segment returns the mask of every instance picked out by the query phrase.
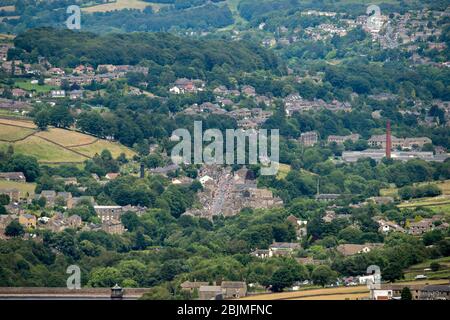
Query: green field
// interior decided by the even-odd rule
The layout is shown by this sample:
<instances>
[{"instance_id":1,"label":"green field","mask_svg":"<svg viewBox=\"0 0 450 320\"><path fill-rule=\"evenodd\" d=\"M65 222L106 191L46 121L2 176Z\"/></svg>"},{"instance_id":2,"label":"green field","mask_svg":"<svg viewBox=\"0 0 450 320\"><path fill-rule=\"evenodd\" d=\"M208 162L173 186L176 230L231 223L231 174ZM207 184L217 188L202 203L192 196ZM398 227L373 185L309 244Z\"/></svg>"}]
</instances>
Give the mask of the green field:
<instances>
[{"instance_id":1,"label":"green field","mask_svg":"<svg viewBox=\"0 0 450 320\"><path fill-rule=\"evenodd\" d=\"M62 148L56 145L41 139L37 137L32 136L24 140L17 142L13 144L15 152L25 154L36 157L40 162L81 162L89 158L87 157L83 157L68 150ZM0 146L4 146L9 145L6 143L0 143Z\"/></svg>"},{"instance_id":2,"label":"green field","mask_svg":"<svg viewBox=\"0 0 450 320\"><path fill-rule=\"evenodd\" d=\"M69 147L88 144L93 143L97 140L95 137L77 132L76 131L72 131L56 128L50 128L50 129L36 133L36 136L52 141L65 147Z\"/></svg>"},{"instance_id":3,"label":"green field","mask_svg":"<svg viewBox=\"0 0 450 320\"><path fill-rule=\"evenodd\" d=\"M29 195L34 194L34 192L36 185L35 183L26 183L16 182L12 181L0 180L0 189L16 189L20 191L21 195L21 196L25 196L28 192Z\"/></svg>"},{"instance_id":4,"label":"green field","mask_svg":"<svg viewBox=\"0 0 450 320\"><path fill-rule=\"evenodd\" d=\"M52 90L58 89L58 87L56 86L47 85L31 84L31 81L25 81L21 80L15 82L15 86L21 89L28 91L34 91L38 93L47 93L51 91Z\"/></svg>"},{"instance_id":5,"label":"green field","mask_svg":"<svg viewBox=\"0 0 450 320\"><path fill-rule=\"evenodd\" d=\"M412 266L405 271L405 280L413 280L415 276L420 275L426 275L428 278L433 280L438 279L450 279L450 257L444 257L444 258L429 260L423 263L417 264ZM441 266L438 271L425 271L423 270L429 268L432 262L438 262Z\"/></svg>"},{"instance_id":6,"label":"green field","mask_svg":"<svg viewBox=\"0 0 450 320\"><path fill-rule=\"evenodd\" d=\"M443 195L450 195L450 180L446 180L442 181L438 181L428 182L416 183L412 185L415 186L421 186L430 184L434 184L438 186L441 190ZM391 188L387 188L383 189L380 190L380 195L383 196L390 196L394 197L398 196L398 188L392 187Z\"/></svg>"},{"instance_id":7,"label":"green field","mask_svg":"<svg viewBox=\"0 0 450 320\"><path fill-rule=\"evenodd\" d=\"M115 142L109 142L104 140L100 140L95 143L83 146L77 147L72 147L69 149L77 151L92 157L96 154L99 154L103 149L108 149L114 157L116 157L123 153L129 158L135 155L135 154L131 149L127 148L120 144Z\"/></svg>"},{"instance_id":8,"label":"green field","mask_svg":"<svg viewBox=\"0 0 450 320\"><path fill-rule=\"evenodd\" d=\"M12 126L4 125L0 125L0 139L1 141L5 141L12 142L17 140L22 139L36 131L32 130L34 129L23 128Z\"/></svg>"},{"instance_id":9,"label":"green field","mask_svg":"<svg viewBox=\"0 0 450 320\"><path fill-rule=\"evenodd\" d=\"M152 4L150 3L139 0L115 0L117 1L113 2L86 7L82 8L82 11L91 13L96 12L105 12L117 10L128 9L137 9L142 10L146 8L148 6Z\"/></svg>"},{"instance_id":10,"label":"green field","mask_svg":"<svg viewBox=\"0 0 450 320\"><path fill-rule=\"evenodd\" d=\"M418 183L414 184L414 186L421 186L431 184L437 185L441 189L442 193L442 196L432 197L426 198L414 199L408 201L404 201L397 206L400 208L409 208L424 207L428 208L432 210L437 214L450 214L450 180L446 180L444 181L438 181ZM395 198L398 197L398 188L390 187L392 188L380 189L380 196L390 196Z\"/></svg>"},{"instance_id":11,"label":"green field","mask_svg":"<svg viewBox=\"0 0 450 320\"><path fill-rule=\"evenodd\" d=\"M95 137L71 130L67 130L55 128L50 128L46 131L37 132L32 135L29 135L36 131L34 124L23 120L0 119L0 139L5 141L0 141L0 149L6 149L8 145L13 145L15 152L30 155L36 157L39 162L48 164L67 163L81 164L86 160L92 157L96 154L100 154L104 149L108 149L115 158L124 152L129 158L136 154L130 149L116 142L112 142L95 138ZM19 141L15 140L25 138Z\"/></svg>"},{"instance_id":12,"label":"green field","mask_svg":"<svg viewBox=\"0 0 450 320\"><path fill-rule=\"evenodd\" d=\"M404 202L398 205L398 208L404 209L407 208L414 208L421 207L428 208L432 210L437 213L450 214L450 212L448 209L450 206L450 196L437 196L439 197L434 197L417 199L411 200L407 202Z\"/></svg>"}]
</instances>

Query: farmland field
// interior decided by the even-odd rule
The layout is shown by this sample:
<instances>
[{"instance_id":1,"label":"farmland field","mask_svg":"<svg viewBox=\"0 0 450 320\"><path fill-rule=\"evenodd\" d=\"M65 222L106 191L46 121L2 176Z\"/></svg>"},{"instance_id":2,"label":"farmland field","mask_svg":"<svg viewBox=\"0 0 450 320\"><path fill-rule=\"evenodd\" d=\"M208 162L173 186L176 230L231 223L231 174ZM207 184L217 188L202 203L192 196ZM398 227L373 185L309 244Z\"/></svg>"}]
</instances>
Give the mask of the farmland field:
<instances>
[{"instance_id":1,"label":"farmland field","mask_svg":"<svg viewBox=\"0 0 450 320\"><path fill-rule=\"evenodd\" d=\"M253 295L242 299L244 300L248 299L255 300L271 300L302 299L323 296L340 295L343 299L348 296L355 295L367 297L369 296L369 289L365 286L356 286L354 287L346 287L328 288L312 289L289 292L275 293L271 294Z\"/></svg>"},{"instance_id":2,"label":"farmland field","mask_svg":"<svg viewBox=\"0 0 450 320\"><path fill-rule=\"evenodd\" d=\"M430 184L434 184L438 186L441 190L443 195L450 195L450 180L445 180L443 181L433 182ZM387 188L385 189L381 189L380 191L380 195L385 196L390 196L394 197L398 196L398 188ZM426 182L424 183L417 183L413 185L415 186L421 186L429 184L430 183Z\"/></svg>"},{"instance_id":3,"label":"farmland field","mask_svg":"<svg viewBox=\"0 0 450 320\"><path fill-rule=\"evenodd\" d=\"M0 180L0 189L18 189L20 192L21 196L25 196L28 192L29 195L34 194L34 192L36 185L35 183L28 183L16 182L12 181Z\"/></svg>"},{"instance_id":4,"label":"farmland field","mask_svg":"<svg viewBox=\"0 0 450 320\"><path fill-rule=\"evenodd\" d=\"M425 207L429 207L431 208L450 204L450 197L448 196L437 196L439 197L435 197L423 198L411 200L407 202L403 202L403 203L397 206L400 208L404 208Z\"/></svg>"},{"instance_id":5,"label":"farmland field","mask_svg":"<svg viewBox=\"0 0 450 320\"><path fill-rule=\"evenodd\" d=\"M37 158L39 162L48 164L65 162L70 163L82 163L96 154L100 154L102 150L107 149L116 157L124 152L129 158L135 154L132 150L118 143L99 139L89 135L74 131L56 128L50 128L46 131L37 132L33 135L27 136L35 131L35 125L31 122L23 120L0 119L0 139L5 140L0 142L0 149L5 149L8 145L12 144L16 152L33 156ZM19 141L14 140L26 137L26 139ZM11 143L7 141L16 141Z\"/></svg>"},{"instance_id":6,"label":"farmland field","mask_svg":"<svg viewBox=\"0 0 450 320\"><path fill-rule=\"evenodd\" d=\"M3 124L12 125L16 126L29 128L33 129L37 127L35 125L34 123L30 121L20 120L16 120L0 118L0 125Z\"/></svg>"},{"instance_id":7,"label":"farmland field","mask_svg":"<svg viewBox=\"0 0 450 320\"><path fill-rule=\"evenodd\" d=\"M0 140L5 141L15 141L23 138L33 133L34 131L33 129L23 128L13 126L3 125L0 124Z\"/></svg>"},{"instance_id":8,"label":"farmland field","mask_svg":"<svg viewBox=\"0 0 450 320\"><path fill-rule=\"evenodd\" d=\"M365 286L357 286L353 287L339 287L331 288L311 289L289 292L275 293L252 295L240 299L243 300L346 300L365 299L369 298L369 289ZM439 280L408 281L400 282L396 282L396 284L440 284L447 283L448 280L439 279Z\"/></svg>"},{"instance_id":9,"label":"farmland field","mask_svg":"<svg viewBox=\"0 0 450 320\"><path fill-rule=\"evenodd\" d=\"M95 142L96 138L92 136L83 134L75 131L70 131L62 129L56 128L51 128L46 131L43 131L36 133L36 136L42 137L50 140L54 142L62 145L66 147L74 146L91 143Z\"/></svg>"},{"instance_id":10,"label":"farmland field","mask_svg":"<svg viewBox=\"0 0 450 320\"><path fill-rule=\"evenodd\" d=\"M137 9L142 10L146 8L147 6L151 5L150 3L139 0L118 0L115 2L101 4L89 7L82 8L82 11L91 13L96 12L105 12L117 10L128 9Z\"/></svg>"},{"instance_id":11,"label":"farmland field","mask_svg":"<svg viewBox=\"0 0 450 320\"><path fill-rule=\"evenodd\" d=\"M36 157L40 162L81 162L87 159L87 158L60 147L50 142L48 142L37 137L32 136L24 140L14 143L14 148L15 152L25 154ZM2 143L5 145L7 143Z\"/></svg>"},{"instance_id":12,"label":"farmland field","mask_svg":"<svg viewBox=\"0 0 450 320\"><path fill-rule=\"evenodd\" d=\"M57 86L45 85L33 84L32 85L30 81L16 81L15 84L15 86L24 90L30 91L34 91L38 93L46 93L50 92L50 91L58 88Z\"/></svg>"},{"instance_id":13,"label":"farmland field","mask_svg":"<svg viewBox=\"0 0 450 320\"><path fill-rule=\"evenodd\" d=\"M124 152L127 157L131 157L136 154L131 150L118 143L114 142L109 142L104 140L100 140L95 143L83 146L70 148L71 150L75 150L82 153L92 157L96 154L100 154L103 149L108 149L115 158Z\"/></svg>"},{"instance_id":14,"label":"farmland field","mask_svg":"<svg viewBox=\"0 0 450 320\"><path fill-rule=\"evenodd\" d=\"M405 271L405 279L414 279L415 276L420 275L426 275L430 279L450 279L450 257L446 257L442 258L429 260L423 263L417 264L410 267ZM440 264L440 269L436 271L425 271L424 269L429 268L432 262L436 262Z\"/></svg>"}]
</instances>

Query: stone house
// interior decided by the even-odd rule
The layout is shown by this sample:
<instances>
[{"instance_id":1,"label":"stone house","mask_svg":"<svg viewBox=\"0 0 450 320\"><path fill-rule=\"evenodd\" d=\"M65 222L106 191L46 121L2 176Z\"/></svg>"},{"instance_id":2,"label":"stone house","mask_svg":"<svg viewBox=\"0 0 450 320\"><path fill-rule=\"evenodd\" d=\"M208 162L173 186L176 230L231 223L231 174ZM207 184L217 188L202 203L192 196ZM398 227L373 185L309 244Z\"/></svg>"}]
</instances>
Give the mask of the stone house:
<instances>
[{"instance_id":1,"label":"stone house","mask_svg":"<svg viewBox=\"0 0 450 320\"><path fill-rule=\"evenodd\" d=\"M349 141L356 142L358 139L359 141L360 135L358 134L352 134L350 135L344 136L332 135L328 136L327 141L329 144L334 142L339 145L345 144L344 143L345 141Z\"/></svg>"},{"instance_id":2,"label":"stone house","mask_svg":"<svg viewBox=\"0 0 450 320\"><path fill-rule=\"evenodd\" d=\"M103 221L114 220L120 221L120 218L124 211L122 206L94 206L94 209L97 215L101 220L103 223Z\"/></svg>"},{"instance_id":3,"label":"stone house","mask_svg":"<svg viewBox=\"0 0 450 320\"><path fill-rule=\"evenodd\" d=\"M123 234L125 231L125 229L123 225L120 221L116 220L105 220L107 221L103 221L102 224L101 229L106 232L110 234Z\"/></svg>"},{"instance_id":4,"label":"stone house","mask_svg":"<svg viewBox=\"0 0 450 320\"><path fill-rule=\"evenodd\" d=\"M76 215L72 215L65 219L65 221L66 223L69 228L77 228L81 226L82 224L82 220L80 216Z\"/></svg>"},{"instance_id":5,"label":"stone house","mask_svg":"<svg viewBox=\"0 0 450 320\"><path fill-rule=\"evenodd\" d=\"M422 234L432 230L434 229L433 219L422 219L421 221L415 222L410 222L409 224L408 233L412 235L422 235Z\"/></svg>"},{"instance_id":6,"label":"stone house","mask_svg":"<svg viewBox=\"0 0 450 320\"><path fill-rule=\"evenodd\" d=\"M232 299L230 298L236 299L241 297L245 297L247 293L247 286L245 282L237 281L224 281L221 283L222 293L224 298L227 299L227 298Z\"/></svg>"},{"instance_id":7,"label":"stone house","mask_svg":"<svg viewBox=\"0 0 450 320\"><path fill-rule=\"evenodd\" d=\"M20 199L20 192L18 189L12 188L4 188L0 189L0 195L3 194L8 195L10 199L10 202L18 202Z\"/></svg>"},{"instance_id":8,"label":"stone house","mask_svg":"<svg viewBox=\"0 0 450 320\"><path fill-rule=\"evenodd\" d=\"M73 206L72 194L69 192L58 192L56 198L56 199L60 199L64 201L65 205L68 209L71 209Z\"/></svg>"},{"instance_id":9,"label":"stone house","mask_svg":"<svg viewBox=\"0 0 450 320\"><path fill-rule=\"evenodd\" d=\"M376 248L382 247L384 245L381 243L369 243L365 244L347 244L337 245L336 250L345 256L350 256L363 253L367 253Z\"/></svg>"},{"instance_id":10,"label":"stone house","mask_svg":"<svg viewBox=\"0 0 450 320\"><path fill-rule=\"evenodd\" d=\"M307 132L301 133L299 140L301 141L299 142L305 146L313 146L318 143L318 133L314 131L311 131Z\"/></svg>"},{"instance_id":11,"label":"stone house","mask_svg":"<svg viewBox=\"0 0 450 320\"><path fill-rule=\"evenodd\" d=\"M273 252L270 250L262 249L258 249L251 252L251 254L252 256L263 259L267 258L272 257Z\"/></svg>"},{"instance_id":12,"label":"stone house","mask_svg":"<svg viewBox=\"0 0 450 320\"><path fill-rule=\"evenodd\" d=\"M427 285L421 289L419 296L420 300L450 300L450 285L446 284L441 284L443 285Z\"/></svg>"},{"instance_id":13,"label":"stone house","mask_svg":"<svg viewBox=\"0 0 450 320\"><path fill-rule=\"evenodd\" d=\"M26 228L34 228L36 227L36 223L37 221L36 216L29 214L23 214L19 215L19 223Z\"/></svg>"},{"instance_id":14,"label":"stone house","mask_svg":"<svg viewBox=\"0 0 450 320\"><path fill-rule=\"evenodd\" d=\"M244 85L241 89L241 91L244 95L252 97L256 96L256 91L254 87L249 85Z\"/></svg>"},{"instance_id":15,"label":"stone house","mask_svg":"<svg viewBox=\"0 0 450 320\"><path fill-rule=\"evenodd\" d=\"M301 247L299 243L291 243L279 242L275 242L269 246L269 249L272 253L272 255L290 255L296 250L300 249Z\"/></svg>"},{"instance_id":16,"label":"stone house","mask_svg":"<svg viewBox=\"0 0 450 320\"><path fill-rule=\"evenodd\" d=\"M52 190L42 190L38 198L45 198L46 200L46 207L49 207L54 206L57 194L56 191Z\"/></svg>"},{"instance_id":17,"label":"stone house","mask_svg":"<svg viewBox=\"0 0 450 320\"><path fill-rule=\"evenodd\" d=\"M17 182L26 182L26 178L23 172L1 172L0 175L0 180L12 181Z\"/></svg>"},{"instance_id":18,"label":"stone house","mask_svg":"<svg viewBox=\"0 0 450 320\"><path fill-rule=\"evenodd\" d=\"M223 298L222 287L220 286L212 286L206 285L208 286L200 286L199 291L199 300L222 300Z\"/></svg>"}]
</instances>

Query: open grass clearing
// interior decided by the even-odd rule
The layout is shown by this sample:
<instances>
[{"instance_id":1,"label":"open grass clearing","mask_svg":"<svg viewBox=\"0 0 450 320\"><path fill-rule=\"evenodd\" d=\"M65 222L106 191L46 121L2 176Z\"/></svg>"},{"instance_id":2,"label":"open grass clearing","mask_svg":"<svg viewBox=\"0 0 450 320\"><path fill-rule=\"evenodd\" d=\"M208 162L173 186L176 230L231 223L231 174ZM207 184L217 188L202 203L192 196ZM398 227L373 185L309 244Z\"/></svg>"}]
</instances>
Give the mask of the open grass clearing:
<instances>
[{"instance_id":1,"label":"open grass clearing","mask_svg":"<svg viewBox=\"0 0 450 320\"><path fill-rule=\"evenodd\" d=\"M78 147L73 147L69 149L75 150L91 157L95 156L95 154L99 154L105 149L109 150L114 157L118 157L121 153L125 153L128 159L135 155L135 152L128 148L116 142L111 142L104 140L99 140L92 144L87 145Z\"/></svg>"},{"instance_id":2,"label":"open grass clearing","mask_svg":"<svg viewBox=\"0 0 450 320\"><path fill-rule=\"evenodd\" d=\"M90 13L99 12L107 12L116 10L131 9L135 9L144 10L147 6L151 5L151 3L139 0L115 0L117 1L113 2L86 7L82 8L82 11ZM158 9L161 6L157 6Z\"/></svg>"},{"instance_id":3,"label":"open grass clearing","mask_svg":"<svg viewBox=\"0 0 450 320\"><path fill-rule=\"evenodd\" d=\"M0 140L5 141L5 140L11 142L21 139L22 139L31 134L36 131L35 130L26 128L22 128L3 124L0 124Z\"/></svg>"},{"instance_id":4,"label":"open grass clearing","mask_svg":"<svg viewBox=\"0 0 450 320\"><path fill-rule=\"evenodd\" d=\"M32 121L20 120L8 119L4 118L0 118L0 124L5 124L15 126L28 128L35 129L36 127L36 126Z\"/></svg>"},{"instance_id":5,"label":"open grass clearing","mask_svg":"<svg viewBox=\"0 0 450 320\"><path fill-rule=\"evenodd\" d=\"M25 196L28 193L30 195L34 194L34 192L36 185L35 183L27 183L11 181L4 180L0 180L0 190L3 189L16 189L20 191L21 196Z\"/></svg>"},{"instance_id":6,"label":"open grass clearing","mask_svg":"<svg viewBox=\"0 0 450 320\"><path fill-rule=\"evenodd\" d=\"M54 163L57 162L82 162L87 159L87 158L49 142L34 136L31 136L26 139L22 141L17 142L13 144L15 152L32 156L36 157L38 161L43 163L48 162ZM0 146L5 147L10 144L0 142Z\"/></svg>"},{"instance_id":7,"label":"open grass clearing","mask_svg":"<svg viewBox=\"0 0 450 320\"><path fill-rule=\"evenodd\" d=\"M82 145L92 143L97 140L95 137L78 132L74 131L57 128L50 128L50 129L36 133L36 136L42 137L50 140L54 142L62 145L66 147Z\"/></svg>"}]
</instances>

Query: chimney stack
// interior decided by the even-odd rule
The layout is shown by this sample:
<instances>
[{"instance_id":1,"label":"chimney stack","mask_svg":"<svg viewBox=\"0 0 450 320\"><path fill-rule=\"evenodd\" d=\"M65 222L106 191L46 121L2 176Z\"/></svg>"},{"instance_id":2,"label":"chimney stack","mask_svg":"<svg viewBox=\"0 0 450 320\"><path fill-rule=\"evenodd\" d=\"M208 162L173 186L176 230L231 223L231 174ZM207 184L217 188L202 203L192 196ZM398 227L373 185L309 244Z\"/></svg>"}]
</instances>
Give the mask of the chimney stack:
<instances>
[{"instance_id":1,"label":"chimney stack","mask_svg":"<svg viewBox=\"0 0 450 320\"><path fill-rule=\"evenodd\" d=\"M386 158L391 160L392 139L391 141L391 125L390 120L387 120L386 131Z\"/></svg>"}]
</instances>

